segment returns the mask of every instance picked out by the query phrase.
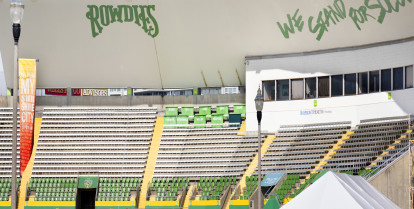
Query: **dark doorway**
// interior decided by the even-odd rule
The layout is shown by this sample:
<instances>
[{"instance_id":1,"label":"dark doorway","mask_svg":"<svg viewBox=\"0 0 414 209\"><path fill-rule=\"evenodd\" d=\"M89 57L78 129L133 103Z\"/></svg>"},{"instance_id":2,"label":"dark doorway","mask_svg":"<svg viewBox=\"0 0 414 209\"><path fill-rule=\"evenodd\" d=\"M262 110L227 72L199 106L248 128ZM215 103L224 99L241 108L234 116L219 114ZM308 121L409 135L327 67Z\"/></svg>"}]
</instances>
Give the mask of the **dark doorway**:
<instances>
[{"instance_id":1,"label":"dark doorway","mask_svg":"<svg viewBox=\"0 0 414 209\"><path fill-rule=\"evenodd\" d=\"M95 209L95 201L96 189L94 188L92 189L78 189L76 201L76 209Z\"/></svg>"}]
</instances>

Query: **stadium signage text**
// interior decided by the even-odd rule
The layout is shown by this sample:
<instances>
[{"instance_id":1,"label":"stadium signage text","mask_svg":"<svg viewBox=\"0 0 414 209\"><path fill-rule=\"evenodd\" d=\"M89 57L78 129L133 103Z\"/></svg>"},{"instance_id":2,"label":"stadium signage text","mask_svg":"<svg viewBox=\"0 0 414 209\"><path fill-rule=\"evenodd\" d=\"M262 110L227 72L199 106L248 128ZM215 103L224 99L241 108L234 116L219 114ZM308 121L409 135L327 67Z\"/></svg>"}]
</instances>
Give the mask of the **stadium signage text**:
<instances>
[{"instance_id":1,"label":"stadium signage text","mask_svg":"<svg viewBox=\"0 0 414 209\"><path fill-rule=\"evenodd\" d=\"M104 26L108 26L112 23L118 22L121 23L128 22L132 22L136 24L143 29L145 33L154 38L158 35L159 31L158 24L155 18L151 12L155 10L155 5L120 5L116 6L110 5L87 5L88 9L86 16L90 21L92 33L92 37L95 37L101 34Z\"/></svg>"},{"instance_id":2,"label":"stadium signage text","mask_svg":"<svg viewBox=\"0 0 414 209\"><path fill-rule=\"evenodd\" d=\"M332 111L329 111L321 109L317 109L315 110L300 110L300 114L301 116L306 115L312 115L327 114L332 113Z\"/></svg>"},{"instance_id":3,"label":"stadium signage text","mask_svg":"<svg viewBox=\"0 0 414 209\"><path fill-rule=\"evenodd\" d=\"M83 96L108 96L108 89L82 89L81 94Z\"/></svg>"},{"instance_id":4,"label":"stadium signage text","mask_svg":"<svg viewBox=\"0 0 414 209\"><path fill-rule=\"evenodd\" d=\"M375 20L379 23L382 24L387 14L400 11L400 7L405 7L407 3L412 3L412 0L364 0L363 4L357 8L351 7L347 8L343 0L334 0L332 5L327 6L318 12L317 18L310 16L307 19L301 15L298 8L293 15L287 13L287 23L280 23L278 20L277 24L281 32L286 39L290 39L290 34L294 34L296 31L302 32L306 19L309 31L314 34L317 34L316 40L320 41L324 34L331 25L335 25L349 16L358 30L361 30L361 25L371 20Z\"/></svg>"}]
</instances>

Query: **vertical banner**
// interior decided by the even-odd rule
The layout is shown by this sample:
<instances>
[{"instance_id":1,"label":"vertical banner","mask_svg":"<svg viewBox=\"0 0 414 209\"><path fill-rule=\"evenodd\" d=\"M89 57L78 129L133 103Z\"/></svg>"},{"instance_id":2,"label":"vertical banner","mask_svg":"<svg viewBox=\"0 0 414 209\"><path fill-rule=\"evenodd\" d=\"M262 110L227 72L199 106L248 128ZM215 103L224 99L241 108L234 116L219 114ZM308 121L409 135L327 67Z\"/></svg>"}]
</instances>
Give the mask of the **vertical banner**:
<instances>
[{"instance_id":1,"label":"vertical banner","mask_svg":"<svg viewBox=\"0 0 414 209\"><path fill-rule=\"evenodd\" d=\"M32 149L33 138L34 128L34 113L35 107L36 85L36 59L19 59L19 78L20 118L20 174L22 175L26 167L31 155Z\"/></svg>"}]
</instances>

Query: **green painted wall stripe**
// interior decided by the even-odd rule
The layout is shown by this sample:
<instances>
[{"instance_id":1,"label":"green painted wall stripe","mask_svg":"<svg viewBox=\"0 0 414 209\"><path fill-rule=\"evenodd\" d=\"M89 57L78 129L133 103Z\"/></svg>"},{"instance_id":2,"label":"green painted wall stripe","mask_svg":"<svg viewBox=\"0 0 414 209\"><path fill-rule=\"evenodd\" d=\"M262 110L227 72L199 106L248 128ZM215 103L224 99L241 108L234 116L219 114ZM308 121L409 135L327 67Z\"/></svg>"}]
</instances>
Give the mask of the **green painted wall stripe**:
<instances>
[{"instance_id":1,"label":"green painted wall stripe","mask_svg":"<svg viewBox=\"0 0 414 209\"><path fill-rule=\"evenodd\" d=\"M231 205L230 204L229 209L249 209L249 205Z\"/></svg>"},{"instance_id":2,"label":"green painted wall stripe","mask_svg":"<svg viewBox=\"0 0 414 209\"><path fill-rule=\"evenodd\" d=\"M76 207L74 206L25 206L24 209L76 209ZM3 209L3 207L0 207L0 209ZM10 208L9 206L8 208Z\"/></svg>"},{"instance_id":3,"label":"green painted wall stripe","mask_svg":"<svg viewBox=\"0 0 414 209\"><path fill-rule=\"evenodd\" d=\"M177 206L146 206L145 209L179 209L179 207Z\"/></svg>"},{"instance_id":4,"label":"green painted wall stripe","mask_svg":"<svg viewBox=\"0 0 414 209\"><path fill-rule=\"evenodd\" d=\"M189 209L220 209L220 206L218 205L201 206L191 206L193 205L189 206Z\"/></svg>"}]
</instances>

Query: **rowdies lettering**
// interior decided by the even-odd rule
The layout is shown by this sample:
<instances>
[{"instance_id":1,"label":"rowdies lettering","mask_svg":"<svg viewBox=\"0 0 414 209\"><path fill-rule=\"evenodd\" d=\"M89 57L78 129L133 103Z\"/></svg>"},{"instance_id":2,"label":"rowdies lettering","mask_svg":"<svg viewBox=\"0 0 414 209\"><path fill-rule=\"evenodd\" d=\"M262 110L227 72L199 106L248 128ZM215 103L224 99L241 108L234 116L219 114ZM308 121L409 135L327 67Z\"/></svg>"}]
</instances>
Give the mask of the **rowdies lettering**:
<instances>
[{"instance_id":1,"label":"rowdies lettering","mask_svg":"<svg viewBox=\"0 0 414 209\"><path fill-rule=\"evenodd\" d=\"M152 13L155 9L155 5L120 5L116 6L110 5L87 5L88 9L86 16L90 21L92 33L92 37L95 37L101 34L104 26L108 26L112 23L118 22L121 23L128 22L132 22L136 24L143 29L145 33L154 38L158 35L159 31L158 24L155 18Z\"/></svg>"}]
</instances>

